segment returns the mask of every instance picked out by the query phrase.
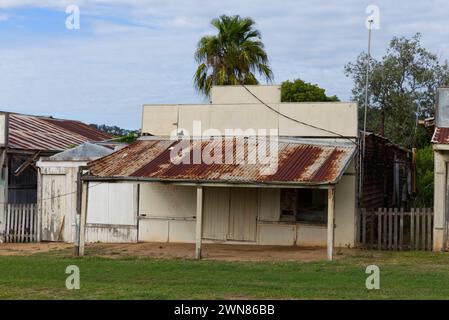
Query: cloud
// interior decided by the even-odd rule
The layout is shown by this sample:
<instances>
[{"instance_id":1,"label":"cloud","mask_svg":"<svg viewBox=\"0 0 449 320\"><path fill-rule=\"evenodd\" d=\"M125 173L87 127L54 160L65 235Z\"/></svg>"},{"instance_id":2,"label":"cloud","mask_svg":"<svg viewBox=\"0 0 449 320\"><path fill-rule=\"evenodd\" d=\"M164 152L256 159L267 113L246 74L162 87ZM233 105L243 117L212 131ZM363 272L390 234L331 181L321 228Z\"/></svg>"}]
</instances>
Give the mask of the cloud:
<instances>
[{"instance_id":1,"label":"cloud","mask_svg":"<svg viewBox=\"0 0 449 320\"><path fill-rule=\"evenodd\" d=\"M323 0L307 1L286 0L279 3L267 0L253 1L230 0L226 1L189 0L66 0L0 0L0 7L9 17L9 21L20 20L22 29L10 25L4 32L12 36L1 39L0 48L0 107L22 112L79 118L88 122L115 124L131 128L139 127L140 107L143 103L189 103L202 101L193 88L193 75L195 68L193 54L199 37L214 31L209 24L211 19L225 13L252 17L261 31L277 82L298 77L326 88L328 95L336 94L343 100L350 99L351 80L344 76L343 67L367 47L367 31L364 25L366 16L365 9L372 1L345 0L332 2ZM423 3L400 0L394 2L384 0L373 3L380 8L381 28L373 32L372 52L376 58L383 55L391 37L423 32L423 44L444 59L449 58L449 46L443 41L449 37L448 23L445 14L449 9L447 1L434 0ZM81 30L68 32L64 27L65 7L74 3L80 6L81 14ZM33 9L59 13L41 21L36 21ZM45 32L35 27L40 22Z\"/></svg>"},{"instance_id":2,"label":"cloud","mask_svg":"<svg viewBox=\"0 0 449 320\"><path fill-rule=\"evenodd\" d=\"M0 22L5 21L7 21L9 18L9 16L5 14L0 14Z\"/></svg>"}]
</instances>

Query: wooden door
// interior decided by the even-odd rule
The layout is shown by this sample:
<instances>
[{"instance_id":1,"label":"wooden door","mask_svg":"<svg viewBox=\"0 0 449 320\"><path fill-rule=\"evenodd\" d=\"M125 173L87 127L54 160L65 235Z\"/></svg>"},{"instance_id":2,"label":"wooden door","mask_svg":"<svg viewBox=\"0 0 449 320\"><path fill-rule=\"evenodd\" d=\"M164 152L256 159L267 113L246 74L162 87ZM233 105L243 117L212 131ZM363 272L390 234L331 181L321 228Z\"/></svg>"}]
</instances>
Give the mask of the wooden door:
<instances>
[{"instance_id":1,"label":"wooden door","mask_svg":"<svg viewBox=\"0 0 449 320\"><path fill-rule=\"evenodd\" d=\"M42 207L41 205L42 224L41 239L44 241L61 241L64 225L64 218L66 207L66 202L65 175L59 174L44 174L42 177L42 192L41 199Z\"/></svg>"},{"instance_id":2,"label":"wooden door","mask_svg":"<svg viewBox=\"0 0 449 320\"><path fill-rule=\"evenodd\" d=\"M243 241L256 241L257 218L258 204L258 192L257 188L230 188L230 204L229 227L228 240Z\"/></svg>"},{"instance_id":3,"label":"wooden door","mask_svg":"<svg viewBox=\"0 0 449 320\"><path fill-rule=\"evenodd\" d=\"M230 188L224 187L206 187L204 190L204 196L203 205L204 209L203 224L203 238L205 239L225 241L228 233L229 213L229 200Z\"/></svg>"}]
</instances>

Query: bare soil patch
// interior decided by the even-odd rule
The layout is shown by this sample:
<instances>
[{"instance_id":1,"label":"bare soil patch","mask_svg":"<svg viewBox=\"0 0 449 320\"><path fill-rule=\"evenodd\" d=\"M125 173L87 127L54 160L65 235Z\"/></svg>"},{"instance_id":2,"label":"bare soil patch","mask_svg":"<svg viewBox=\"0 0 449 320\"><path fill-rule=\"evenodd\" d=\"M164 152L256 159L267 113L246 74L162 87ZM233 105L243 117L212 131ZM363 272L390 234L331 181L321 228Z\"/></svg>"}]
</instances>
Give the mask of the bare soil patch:
<instances>
[{"instance_id":1,"label":"bare soil patch","mask_svg":"<svg viewBox=\"0 0 449 320\"><path fill-rule=\"evenodd\" d=\"M37 253L53 251L65 249L69 248L73 248L73 245L64 243L49 242L47 243L0 243L0 256L23 255L31 255Z\"/></svg>"},{"instance_id":2,"label":"bare soil patch","mask_svg":"<svg viewBox=\"0 0 449 320\"><path fill-rule=\"evenodd\" d=\"M301 262L326 260L326 249L319 247L268 246L223 244L203 244L202 256L204 260L239 261L296 261ZM193 259L195 254L195 245L182 243L161 243L147 242L147 243L117 244L112 244L98 243L86 245L86 256L97 256L111 258L125 258L130 257L145 258L147 257L165 259L179 258L182 259ZM64 254L70 254L74 244L58 243L52 243L6 243L0 244L0 256L24 255L32 255L37 253L50 252L60 252ZM351 254L348 249L343 249L344 253L337 248L335 258L339 258L346 255Z\"/></svg>"}]
</instances>

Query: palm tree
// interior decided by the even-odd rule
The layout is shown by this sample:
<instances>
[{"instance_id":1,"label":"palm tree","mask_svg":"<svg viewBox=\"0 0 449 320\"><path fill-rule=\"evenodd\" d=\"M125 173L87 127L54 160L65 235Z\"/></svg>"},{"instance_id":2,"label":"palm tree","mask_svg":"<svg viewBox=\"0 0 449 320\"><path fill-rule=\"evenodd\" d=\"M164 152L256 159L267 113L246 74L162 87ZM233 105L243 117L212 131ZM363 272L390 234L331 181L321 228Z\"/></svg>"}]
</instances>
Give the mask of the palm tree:
<instances>
[{"instance_id":1,"label":"palm tree","mask_svg":"<svg viewBox=\"0 0 449 320\"><path fill-rule=\"evenodd\" d=\"M208 96L212 85L224 85L255 84L259 83L255 75L257 73L268 81L273 79L272 69L269 66L267 54L264 49L264 45L261 41L261 35L259 31L254 28L255 22L250 18L242 18L238 15L232 16L223 15L218 18L212 20L211 25L215 27L218 31L217 35L202 37L198 44L195 56L195 60L199 65L195 73L194 78L195 86L198 91Z\"/></svg>"}]
</instances>

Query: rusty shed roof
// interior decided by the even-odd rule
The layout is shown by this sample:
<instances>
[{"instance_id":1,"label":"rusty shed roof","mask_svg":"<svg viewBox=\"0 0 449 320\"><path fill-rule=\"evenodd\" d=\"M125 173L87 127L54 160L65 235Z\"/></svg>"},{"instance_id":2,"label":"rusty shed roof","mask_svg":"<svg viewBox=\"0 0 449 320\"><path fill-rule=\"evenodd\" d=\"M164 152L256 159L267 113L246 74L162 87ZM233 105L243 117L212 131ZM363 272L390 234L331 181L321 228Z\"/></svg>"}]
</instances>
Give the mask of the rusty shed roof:
<instances>
[{"instance_id":1,"label":"rusty shed roof","mask_svg":"<svg viewBox=\"0 0 449 320\"><path fill-rule=\"evenodd\" d=\"M439 127L435 127L434 133L431 141L432 143L441 144L449 144L449 128Z\"/></svg>"},{"instance_id":2,"label":"rusty shed roof","mask_svg":"<svg viewBox=\"0 0 449 320\"><path fill-rule=\"evenodd\" d=\"M215 138L211 140L180 140L176 141L160 139L140 140L127 147L108 156L89 163L90 175L87 179L96 180L137 180L204 183L304 184L313 185L333 184L337 183L346 169L356 150L355 145L349 142L329 142L305 140L298 139L287 141L276 141L278 149L276 153L270 154L266 145L262 145L259 139L235 138ZM270 156L266 162L250 160L248 149L255 147L264 146ZM215 155L215 150L220 151L226 156L219 156L212 164L203 160L195 161L195 151ZM274 171L268 172L269 163L276 164ZM185 143L182 149L180 143ZM174 149L181 152L174 153ZM243 158L242 162L236 161Z\"/></svg>"},{"instance_id":3,"label":"rusty shed roof","mask_svg":"<svg viewBox=\"0 0 449 320\"><path fill-rule=\"evenodd\" d=\"M81 122L72 120L63 120L46 117L9 113L8 140L8 146L11 148L27 150L61 151L73 146L78 145L87 141L101 141L112 138L111 134L104 133Z\"/></svg>"}]
</instances>

